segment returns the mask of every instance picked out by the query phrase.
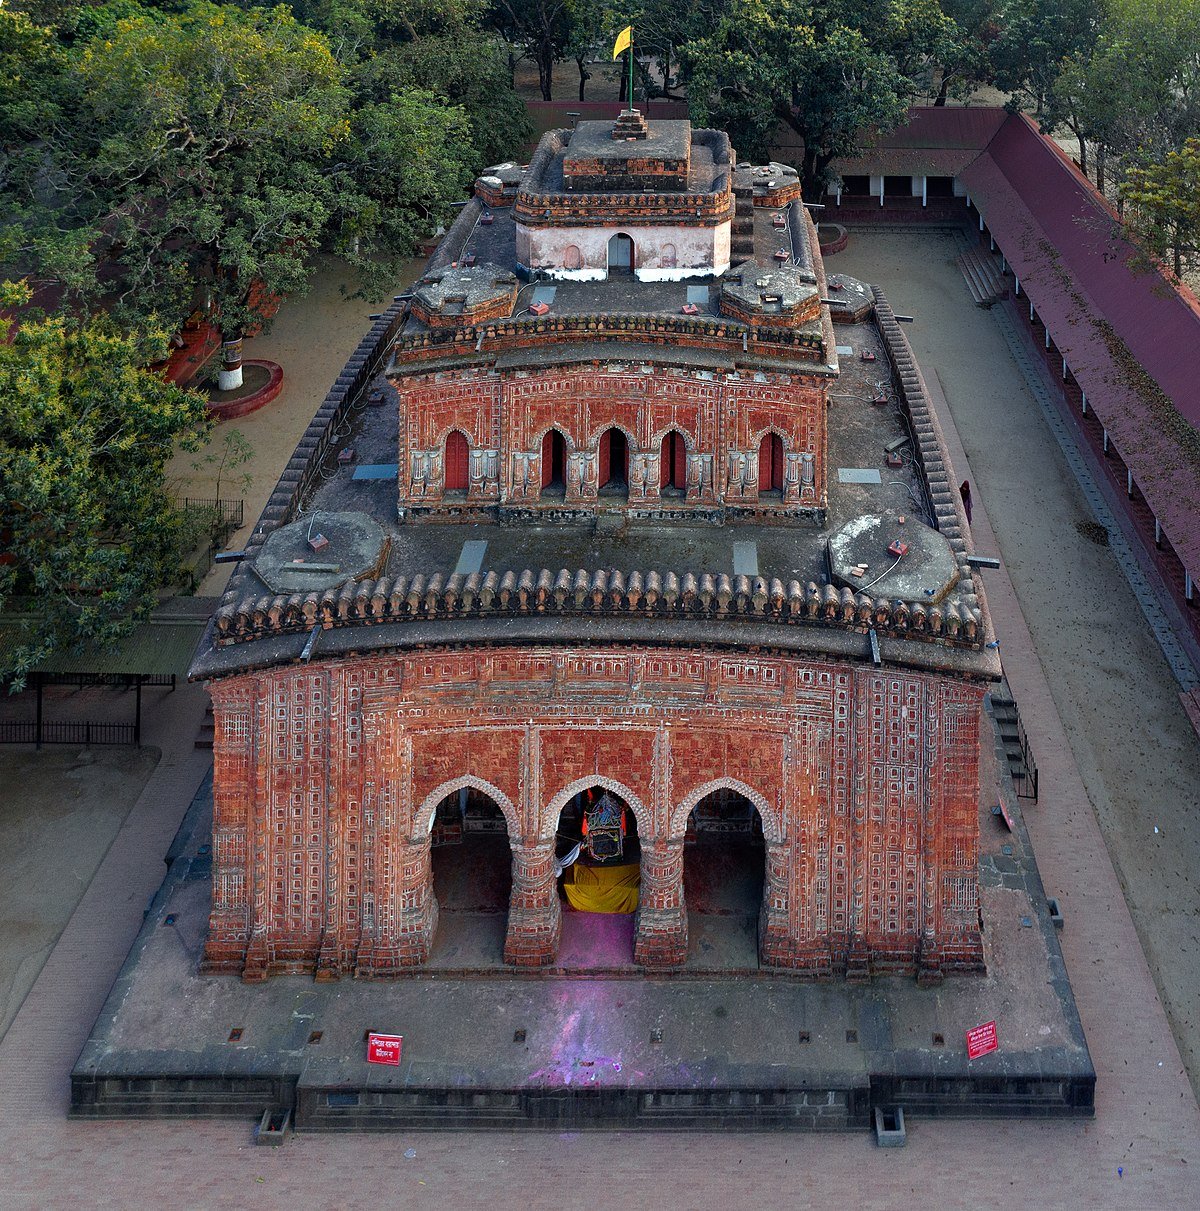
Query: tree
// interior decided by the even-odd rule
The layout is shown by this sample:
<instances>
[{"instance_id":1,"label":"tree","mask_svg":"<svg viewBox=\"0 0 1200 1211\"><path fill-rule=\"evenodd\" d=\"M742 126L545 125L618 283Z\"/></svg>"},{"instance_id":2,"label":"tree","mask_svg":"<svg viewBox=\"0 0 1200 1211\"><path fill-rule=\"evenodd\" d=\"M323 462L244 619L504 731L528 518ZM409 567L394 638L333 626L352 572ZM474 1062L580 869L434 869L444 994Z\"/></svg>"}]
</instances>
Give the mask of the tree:
<instances>
[{"instance_id":1,"label":"tree","mask_svg":"<svg viewBox=\"0 0 1200 1211\"><path fill-rule=\"evenodd\" d=\"M324 160L348 138L347 97L327 43L282 10L248 12L200 3L179 19L120 21L112 38L86 43L78 65L84 93L81 117L96 137L74 151L70 166L79 184L98 203L89 227L120 267L117 310L140 317L150 313L181 316L193 308L197 286L204 293L226 342L238 342L245 329L265 322L264 300L303 291L308 281L308 257L319 241L332 206ZM240 367L220 383L225 390L240 385Z\"/></svg>"},{"instance_id":2,"label":"tree","mask_svg":"<svg viewBox=\"0 0 1200 1211\"><path fill-rule=\"evenodd\" d=\"M482 0L447 0L446 10L430 4L419 9L405 8L406 25L376 24L374 42L360 52L359 62L351 70L351 82L362 101L387 105L400 90L413 89L433 96L444 110L447 104L465 112L474 155L468 157L472 171L518 156L523 145L531 138L533 130L526 107L513 88L506 48L496 35L482 29L484 10ZM454 176L458 156L448 162L448 171Z\"/></svg>"},{"instance_id":3,"label":"tree","mask_svg":"<svg viewBox=\"0 0 1200 1211\"><path fill-rule=\"evenodd\" d=\"M1171 257L1177 279L1200 252L1200 138L1187 138L1181 150L1168 152L1161 163L1129 169L1122 187L1122 194L1129 205L1128 218L1130 228L1157 257Z\"/></svg>"},{"instance_id":4,"label":"tree","mask_svg":"<svg viewBox=\"0 0 1200 1211\"><path fill-rule=\"evenodd\" d=\"M1076 54L1067 61L1055 85L1051 117L1065 113L1065 123L1081 137L1086 136L1125 159L1144 164L1160 162L1169 151L1182 149L1187 138L1200 129L1200 7L1191 0L1158 0L1152 5L1139 0L1107 0L1095 47L1087 54ZM1086 172L1086 157L1081 154L1081 164ZM1098 180L1103 183L1098 162Z\"/></svg>"},{"instance_id":5,"label":"tree","mask_svg":"<svg viewBox=\"0 0 1200 1211\"><path fill-rule=\"evenodd\" d=\"M180 320L198 307L211 313L231 351L246 328L266 326L278 297L304 292L317 248L332 245L354 262L373 289L391 288L401 260L448 218L478 165L463 111L442 97L413 87L403 73L382 71L368 86L335 58L325 37L297 22L286 9L247 11L199 2L180 15L138 9L135 0L113 0L90 14L95 37L78 39L42 109L51 115L42 132L0 85L0 128L7 119L23 158L8 157L21 170L0 181L3 220L0 260L55 287L66 308L105 306L121 321L136 325L152 314ZM225 365L220 385L227 389L240 384L240 356ZM372 31L361 23L339 47L347 53Z\"/></svg>"},{"instance_id":6,"label":"tree","mask_svg":"<svg viewBox=\"0 0 1200 1211\"><path fill-rule=\"evenodd\" d=\"M1000 33L990 49L997 87L1010 93L1010 103L1014 108L1029 107L1041 118L1052 100L1054 87L1066 61L1077 56L1087 57L1094 46L1099 32L1104 6L1096 0L1007 0L1001 11Z\"/></svg>"},{"instance_id":7,"label":"tree","mask_svg":"<svg viewBox=\"0 0 1200 1211\"><path fill-rule=\"evenodd\" d=\"M809 198L821 197L828 186L833 159L856 154L869 132L890 130L903 121L916 84L898 65L887 20L878 20L880 4L860 5L853 14L832 0L730 0L708 34L688 42L681 50L688 72L690 106L695 120L727 129L740 154L753 159L768 159L780 122L789 127L803 139L802 187ZM853 16L863 27L847 24Z\"/></svg>"},{"instance_id":8,"label":"tree","mask_svg":"<svg viewBox=\"0 0 1200 1211\"><path fill-rule=\"evenodd\" d=\"M569 0L491 0L488 19L491 26L509 43L521 49L522 57L532 58L538 67L541 96L546 101L552 100L553 64L563 57L570 35L570 19Z\"/></svg>"},{"instance_id":9,"label":"tree","mask_svg":"<svg viewBox=\"0 0 1200 1211\"><path fill-rule=\"evenodd\" d=\"M19 643L5 654L0 681L20 689L29 671L55 651L88 644L106 647L126 634L156 603L158 590L179 573L181 517L165 490L164 467L177 448L197 449L210 427L203 398L170 384L145 366L166 356L166 335L159 330L124 334L109 317L77 321L63 319L25 320L0 352L0 517L0 607L26 603L30 617ZM28 302L28 290L8 286L3 301L10 306Z\"/></svg>"}]
</instances>

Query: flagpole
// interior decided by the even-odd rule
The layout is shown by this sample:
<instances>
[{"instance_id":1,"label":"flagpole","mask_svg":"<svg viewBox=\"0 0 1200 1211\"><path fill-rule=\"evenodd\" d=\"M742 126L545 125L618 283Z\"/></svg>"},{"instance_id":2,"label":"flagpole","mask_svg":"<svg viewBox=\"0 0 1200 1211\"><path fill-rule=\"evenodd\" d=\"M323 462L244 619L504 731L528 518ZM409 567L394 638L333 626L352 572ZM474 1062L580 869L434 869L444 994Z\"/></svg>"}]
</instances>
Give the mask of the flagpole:
<instances>
[{"instance_id":1,"label":"flagpole","mask_svg":"<svg viewBox=\"0 0 1200 1211\"><path fill-rule=\"evenodd\" d=\"M633 40L631 33L630 44L628 50L629 61L628 66L628 109L631 113L635 110L634 97L634 82Z\"/></svg>"}]
</instances>

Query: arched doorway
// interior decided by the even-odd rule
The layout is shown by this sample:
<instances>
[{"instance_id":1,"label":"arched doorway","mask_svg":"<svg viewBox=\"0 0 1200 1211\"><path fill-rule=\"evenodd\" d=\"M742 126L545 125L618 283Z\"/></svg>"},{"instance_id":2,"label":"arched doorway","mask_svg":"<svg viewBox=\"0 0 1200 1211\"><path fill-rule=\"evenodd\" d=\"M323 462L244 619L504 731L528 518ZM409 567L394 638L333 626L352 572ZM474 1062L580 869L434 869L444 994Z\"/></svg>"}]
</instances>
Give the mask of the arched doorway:
<instances>
[{"instance_id":1,"label":"arched doorway","mask_svg":"<svg viewBox=\"0 0 1200 1211\"><path fill-rule=\"evenodd\" d=\"M759 453L759 494L771 492L782 493L784 480L784 448L782 440L777 434L769 433L762 438Z\"/></svg>"},{"instance_id":2,"label":"arched doorway","mask_svg":"<svg viewBox=\"0 0 1200 1211\"><path fill-rule=\"evenodd\" d=\"M464 434L455 429L447 435L445 450L445 489L446 493L457 492L467 492L469 484L469 444Z\"/></svg>"},{"instance_id":3,"label":"arched doorway","mask_svg":"<svg viewBox=\"0 0 1200 1211\"><path fill-rule=\"evenodd\" d=\"M662 439L660 463L661 472L660 479L660 489L665 493L670 494L674 493L681 494L686 490L686 446L683 436L677 431L671 431Z\"/></svg>"},{"instance_id":4,"label":"arched doorway","mask_svg":"<svg viewBox=\"0 0 1200 1211\"><path fill-rule=\"evenodd\" d=\"M611 237L608 243L608 271L610 276L614 274L631 274L636 266L633 241L629 235L624 233L617 233Z\"/></svg>"},{"instance_id":5,"label":"arched doorway","mask_svg":"<svg viewBox=\"0 0 1200 1211\"><path fill-rule=\"evenodd\" d=\"M545 434L542 443L541 458L542 496L565 496L566 468L566 446L564 437L558 430L553 429Z\"/></svg>"},{"instance_id":6,"label":"arched doorway","mask_svg":"<svg viewBox=\"0 0 1200 1211\"><path fill-rule=\"evenodd\" d=\"M561 811L556 830L556 862L560 869L558 884L564 912L558 964L565 968L593 969L630 965L634 942L634 915L638 906L641 851L636 815L622 796L602 786L593 786L571 797Z\"/></svg>"},{"instance_id":7,"label":"arched doorway","mask_svg":"<svg viewBox=\"0 0 1200 1211\"><path fill-rule=\"evenodd\" d=\"M766 854L761 817L753 802L735 790L720 788L701 799L689 814L685 836L683 868L684 897L688 912L690 945L689 964L704 964L706 955L719 956L722 964L752 968L758 965L758 926L765 884Z\"/></svg>"},{"instance_id":8,"label":"arched doorway","mask_svg":"<svg viewBox=\"0 0 1200 1211\"><path fill-rule=\"evenodd\" d=\"M599 445L599 465L598 485L601 495L619 496L628 494L628 474L629 452L627 439L623 431L617 428L611 428L602 434Z\"/></svg>"},{"instance_id":9,"label":"arched doorway","mask_svg":"<svg viewBox=\"0 0 1200 1211\"><path fill-rule=\"evenodd\" d=\"M506 821L500 808L488 794L469 786L446 794L435 808L431 833L431 858L433 889L439 906L439 924L430 961L436 964L439 954L456 956L451 961L460 967L502 962L512 882L512 859Z\"/></svg>"}]
</instances>

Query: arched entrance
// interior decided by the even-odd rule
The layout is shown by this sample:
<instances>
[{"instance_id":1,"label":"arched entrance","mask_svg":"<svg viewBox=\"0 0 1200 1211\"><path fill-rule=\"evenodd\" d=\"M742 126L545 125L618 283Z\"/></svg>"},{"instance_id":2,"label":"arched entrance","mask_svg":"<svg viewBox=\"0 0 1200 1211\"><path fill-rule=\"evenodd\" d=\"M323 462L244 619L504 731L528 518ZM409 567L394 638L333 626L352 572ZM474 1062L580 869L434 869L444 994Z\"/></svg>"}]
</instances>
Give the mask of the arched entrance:
<instances>
[{"instance_id":1,"label":"arched entrance","mask_svg":"<svg viewBox=\"0 0 1200 1211\"><path fill-rule=\"evenodd\" d=\"M629 456L628 441L623 431L617 428L610 428L601 436L599 447L598 487L601 495L612 496L628 496L628 474Z\"/></svg>"},{"instance_id":2,"label":"arched entrance","mask_svg":"<svg viewBox=\"0 0 1200 1211\"><path fill-rule=\"evenodd\" d=\"M771 492L782 493L784 481L784 448L782 440L777 434L769 433L762 438L759 454L759 494Z\"/></svg>"},{"instance_id":3,"label":"arched entrance","mask_svg":"<svg viewBox=\"0 0 1200 1211\"><path fill-rule=\"evenodd\" d=\"M429 962L436 964L440 956L457 967L502 963L512 882L512 858L506 821L500 808L489 795L473 787L465 786L448 794L438 803L433 816L430 850L433 888L439 911L439 925Z\"/></svg>"},{"instance_id":4,"label":"arched entrance","mask_svg":"<svg viewBox=\"0 0 1200 1211\"><path fill-rule=\"evenodd\" d=\"M704 965L706 955L719 956L722 966L758 967L758 926L764 891L766 855L762 819L757 808L747 797L733 790L721 788L702 798L688 815L683 862L684 899L687 906L690 938L689 965Z\"/></svg>"},{"instance_id":5,"label":"arched entrance","mask_svg":"<svg viewBox=\"0 0 1200 1211\"><path fill-rule=\"evenodd\" d=\"M564 437L558 430L552 429L543 437L541 454L542 496L565 496L566 468L566 446Z\"/></svg>"},{"instance_id":6,"label":"arched entrance","mask_svg":"<svg viewBox=\"0 0 1200 1211\"><path fill-rule=\"evenodd\" d=\"M682 494L686 489L686 445L682 434L677 431L671 431L662 439L660 463L661 472L660 489L666 494Z\"/></svg>"},{"instance_id":7,"label":"arched entrance","mask_svg":"<svg viewBox=\"0 0 1200 1211\"><path fill-rule=\"evenodd\" d=\"M608 270L610 277L614 274L631 274L636 266L633 241L629 235L624 233L617 233L612 236L608 243Z\"/></svg>"},{"instance_id":8,"label":"arched entrance","mask_svg":"<svg viewBox=\"0 0 1200 1211\"><path fill-rule=\"evenodd\" d=\"M445 489L446 493L457 492L467 492L469 484L469 446L466 436L458 430L453 430L447 436L445 448Z\"/></svg>"},{"instance_id":9,"label":"arched entrance","mask_svg":"<svg viewBox=\"0 0 1200 1211\"><path fill-rule=\"evenodd\" d=\"M563 968L602 968L628 965L633 957L634 919L639 897L641 850L636 815L622 796L598 784L573 796L562 809L556 829L555 850L559 892L562 902L563 922L558 961Z\"/></svg>"}]
</instances>

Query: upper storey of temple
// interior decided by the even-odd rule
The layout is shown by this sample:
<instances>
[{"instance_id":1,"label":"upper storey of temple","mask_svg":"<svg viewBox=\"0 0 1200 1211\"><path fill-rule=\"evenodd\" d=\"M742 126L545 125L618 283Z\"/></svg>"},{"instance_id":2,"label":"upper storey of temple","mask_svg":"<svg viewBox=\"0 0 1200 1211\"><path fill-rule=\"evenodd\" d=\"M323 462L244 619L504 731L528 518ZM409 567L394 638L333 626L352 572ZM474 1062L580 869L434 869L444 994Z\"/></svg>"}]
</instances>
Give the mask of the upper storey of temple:
<instances>
[{"instance_id":1,"label":"upper storey of temple","mask_svg":"<svg viewBox=\"0 0 1200 1211\"><path fill-rule=\"evenodd\" d=\"M307 438L278 491L288 497L256 536L217 616L212 651L196 667L207 675L312 656L316 625L323 655L403 644L510 642L748 643L870 659L872 630L890 660L991 677L996 663L937 429L929 422L906 342L880 294L851 280L829 281L793 169L738 163L723 133L625 119L546 134L529 166L500 165L485 172L416 284L389 309L392 356L378 407L346 412L335 433Z\"/></svg>"}]
</instances>

